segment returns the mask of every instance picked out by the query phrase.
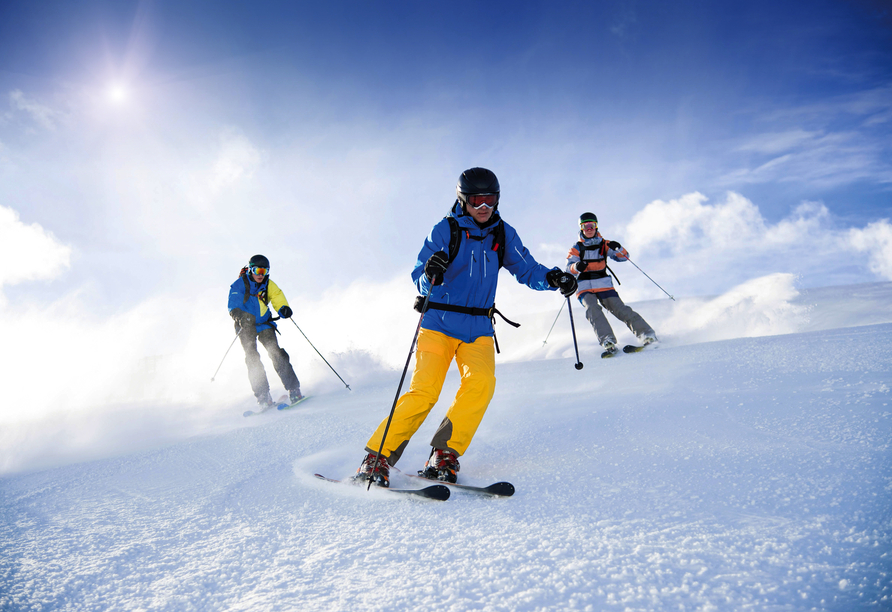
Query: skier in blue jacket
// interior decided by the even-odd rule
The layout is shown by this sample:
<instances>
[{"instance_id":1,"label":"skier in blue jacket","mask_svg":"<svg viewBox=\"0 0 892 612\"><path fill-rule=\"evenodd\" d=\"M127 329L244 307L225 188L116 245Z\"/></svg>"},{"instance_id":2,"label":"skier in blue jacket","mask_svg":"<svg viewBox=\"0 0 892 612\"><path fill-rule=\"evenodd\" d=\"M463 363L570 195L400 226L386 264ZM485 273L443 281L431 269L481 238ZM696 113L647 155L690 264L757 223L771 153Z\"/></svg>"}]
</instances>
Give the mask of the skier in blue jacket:
<instances>
[{"instance_id":1,"label":"skier in blue jacket","mask_svg":"<svg viewBox=\"0 0 892 612\"><path fill-rule=\"evenodd\" d=\"M272 319L275 311L283 318L290 318L293 313L282 291L269 277L270 262L264 255L255 255L241 272L239 277L230 287L228 307L241 343L245 352L250 384L262 411L275 405L270 395L269 383L257 347L257 339L264 346L283 385L289 392L291 404L302 398L299 382L292 366L287 352L278 345L276 324Z\"/></svg>"},{"instance_id":2,"label":"skier in blue jacket","mask_svg":"<svg viewBox=\"0 0 892 612\"><path fill-rule=\"evenodd\" d=\"M449 215L435 225L419 254L411 277L422 295L430 294L428 310L424 315L417 341L416 362L409 389L397 402L381 454L376 458L387 420L383 420L366 445L366 455L354 479L369 480L380 486L389 486L389 467L396 464L410 440L437 401L448 369L454 357L461 374L460 388L431 442L432 452L421 474L428 478L455 483L459 467L458 457L465 453L487 409L495 390L495 351L493 323L494 302L500 266L504 266L519 282L535 290L559 290L567 297L576 291L576 278L557 268L550 269L536 262L511 226L503 221L498 211L500 186L494 173L484 168L472 168L462 173L456 186L457 198ZM454 241L458 239L457 252L450 262L450 255Z\"/></svg>"}]
</instances>

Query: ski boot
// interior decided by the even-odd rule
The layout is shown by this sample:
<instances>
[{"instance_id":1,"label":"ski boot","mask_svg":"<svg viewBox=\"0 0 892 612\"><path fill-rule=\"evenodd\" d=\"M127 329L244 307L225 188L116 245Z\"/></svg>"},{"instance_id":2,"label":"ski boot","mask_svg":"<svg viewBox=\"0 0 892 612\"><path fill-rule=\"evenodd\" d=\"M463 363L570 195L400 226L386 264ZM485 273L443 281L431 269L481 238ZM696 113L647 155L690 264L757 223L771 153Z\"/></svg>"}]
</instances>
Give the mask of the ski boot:
<instances>
[{"instance_id":1,"label":"ski boot","mask_svg":"<svg viewBox=\"0 0 892 612\"><path fill-rule=\"evenodd\" d=\"M273 400L268 391L263 395L259 396L257 399L258 404L260 408L259 412L263 412L271 409L276 407L276 404Z\"/></svg>"},{"instance_id":2,"label":"ski boot","mask_svg":"<svg viewBox=\"0 0 892 612\"><path fill-rule=\"evenodd\" d=\"M389 488L389 466L386 457L381 456L377 457L377 462L375 453L369 453L365 458L355 474L352 478L353 482L358 484L371 481L374 485L386 488Z\"/></svg>"},{"instance_id":3,"label":"ski boot","mask_svg":"<svg viewBox=\"0 0 892 612\"><path fill-rule=\"evenodd\" d=\"M647 346L653 343L655 343L659 342L658 338L655 336L656 335L652 333L645 336L642 341L643 346Z\"/></svg>"},{"instance_id":4,"label":"ski boot","mask_svg":"<svg viewBox=\"0 0 892 612\"><path fill-rule=\"evenodd\" d=\"M433 480L438 480L451 483L456 483L457 479L456 473L460 470L460 466L457 455L451 451L438 449L434 448L423 470L418 471L420 476Z\"/></svg>"},{"instance_id":5,"label":"ski boot","mask_svg":"<svg viewBox=\"0 0 892 612\"><path fill-rule=\"evenodd\" d=\"M609 358L615 356L618 352L615 343L610 341L605 341L602 345L605 350L601 353L601 358Z\"/></svg>"},{"instance_id":6,"label":"ski boot","mask_svg":"<svg viewBox=\"0 0 892 612\"><path fill-rule=\"evenodd\" d=\"M289 391L290 402L292 405L303 399L303 395L298 387L297 389Z\"/></svg>"}]
</instances>

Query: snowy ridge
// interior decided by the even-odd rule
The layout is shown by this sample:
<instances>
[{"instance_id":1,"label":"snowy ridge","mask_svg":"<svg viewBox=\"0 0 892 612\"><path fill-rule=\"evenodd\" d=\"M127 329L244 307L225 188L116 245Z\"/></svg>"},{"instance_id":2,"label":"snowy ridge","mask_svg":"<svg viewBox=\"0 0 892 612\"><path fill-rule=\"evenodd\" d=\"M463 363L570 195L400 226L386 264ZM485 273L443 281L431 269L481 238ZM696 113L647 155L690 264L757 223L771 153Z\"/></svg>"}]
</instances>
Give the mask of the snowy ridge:
<instances>
[{"instance_id":1,"label":"snowy ridge","mask_svg":"<svg viewBox=\"0 0 892 612\"><path fill-rule=\"evenodd\" d=\"M575 371L570 355L498 364L496 396L462 465L461 479L476 484L511 479L518 492L510 499L488 499L455 490L447 503L415 501L316 481L314 471L342 478L356 470L368 435L390 407L399 373L385 373L348 392L332 390L291 411L263 415L243 425L146 450L29 473L9 474L0 480L0 610L656 610L875 610L892 608L892 406L892 319L880 306L859 311L851 296L862 291L880 304L892 304L892 283L816 291L804 331L697 343L667 332L660 349L601 361L584 318L575 310L584 370ZM454 369L433 412L398 465L404 472L424 464L430 438L458 385ZM533 324L550 326L554 312Z\"/></svg>"}]
</instances>

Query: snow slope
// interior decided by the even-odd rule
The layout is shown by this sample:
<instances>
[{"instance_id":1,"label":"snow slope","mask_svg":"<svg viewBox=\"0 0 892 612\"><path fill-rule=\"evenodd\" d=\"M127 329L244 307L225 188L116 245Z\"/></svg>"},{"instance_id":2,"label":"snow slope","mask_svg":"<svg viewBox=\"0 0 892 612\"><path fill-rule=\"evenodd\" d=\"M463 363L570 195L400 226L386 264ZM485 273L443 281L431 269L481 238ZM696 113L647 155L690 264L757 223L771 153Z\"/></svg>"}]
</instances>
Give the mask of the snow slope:
<instances>
[{"instance_id":1,"label":"snow slope","mask_svg":"<svg viewBox=\"0 0 892 612\"><path fill-rule=\"evenodd\" d=\"M687 318L668 300L637 305L664 339L659 349L602 361L580 309L574 310L585 369L577 372L564 318L545 348L540 345L556 312L524 319L525 334L542 332L524 359L498 363L496 396L461 466L464 482L514 481L518 493L511 499L487 499L456 491L446 503L421 501L317 481L313 472L344 478L357 469L367 437L391 406L400 372L386 371L346 390L318 385L319 392L297 410L241 420L244 403L218 407L221 428L183 439L161 434L130 453L119 448L99 459L30 472L13 470L0 480L0 610L892 610L892 414L892 283L813 290L771 306L728 296L687 302ZM452 371L437 405L398 465L407 472L424 464L430 438L458 384ZM533 338L502 329L499 343L521 355ZM774 325L750 319L758 311L774 313Z\"/></svg>"}]
</instances>

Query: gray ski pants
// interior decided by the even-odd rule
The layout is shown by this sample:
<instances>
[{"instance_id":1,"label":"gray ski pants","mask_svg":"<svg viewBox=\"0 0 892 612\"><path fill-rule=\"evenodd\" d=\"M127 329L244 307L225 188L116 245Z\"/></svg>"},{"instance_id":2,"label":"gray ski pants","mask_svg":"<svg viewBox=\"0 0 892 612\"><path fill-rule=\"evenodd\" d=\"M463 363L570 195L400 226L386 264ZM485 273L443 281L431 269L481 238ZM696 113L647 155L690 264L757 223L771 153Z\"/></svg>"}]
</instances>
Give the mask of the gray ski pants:
<instances>
[{"instance_id":1,"label":"gray ski pants","mask_svg":"<svg viewBox=\"0 0 892 612\"><path fill-rule=\"evenodd\" d=\"M257 347L257 339L263 345L272 361L275 370L286 389L290 391L299 389L300 385L290 361L289 356L285 350L279 347L275 330L268 328L263 330L257 335L253 325L248 329L243 329L238 335L245 352L245 359L248 370L249 380L255 397L261 399L268 395L270 389L267 377Z\"/></svg>"},{"instance_id":2,"label":"gray ski pants","mask_svg":"<svg viewBox=\"0 0 892 612\"><path fill-rule=\"evenodd\" d=\"M583 295L582 301L586 308L586 318L591 323L601 345L608 341L616 345L616 337L602 309L607 310L626 325L638 339L642 339L648 335L655 335L654 331L642 317L630 307L624 304L620 297L607 297L599 300L596 293L589 292Z\"/></svg>"}]
</instances>

